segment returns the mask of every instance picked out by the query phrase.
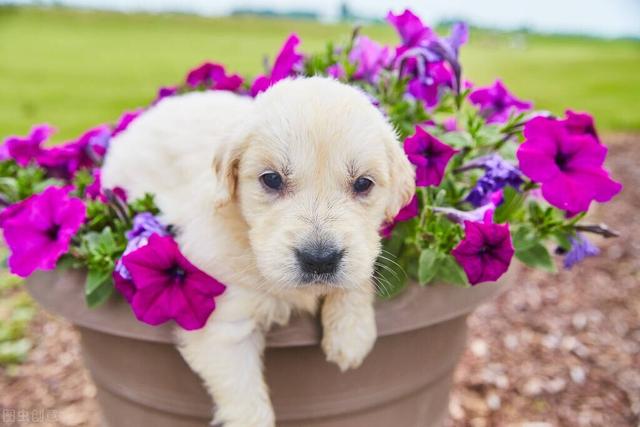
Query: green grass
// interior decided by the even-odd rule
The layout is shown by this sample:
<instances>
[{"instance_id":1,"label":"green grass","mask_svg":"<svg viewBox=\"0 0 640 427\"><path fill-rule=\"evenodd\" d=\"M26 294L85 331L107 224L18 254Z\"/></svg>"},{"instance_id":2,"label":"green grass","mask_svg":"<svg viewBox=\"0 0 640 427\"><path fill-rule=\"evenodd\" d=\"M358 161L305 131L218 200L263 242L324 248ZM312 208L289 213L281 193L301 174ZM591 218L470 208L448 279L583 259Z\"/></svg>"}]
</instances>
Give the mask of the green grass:
<instances>
[{"instance_id":1,"label":"green grass","mask_svg":"<svg viewBox=\"0 0 640 427\"><path fill-rule=\"evenodd\" d=\"M37 122L50 122L60 129L56 141L72 137L94 124L115 120L123 110L145 105L151 100L157 87L180 81L188 69L206 59L224 62L231 70L251 76L261 71L263 55L274 55L287 34L295 30L302 38L304 51L311 52L321 50L327 40L344 40L350 33L350 25L325 25L303 21L269 20L254 18L234 18L212 19L182 15L124 15L113 13L13 8L0 8L0 136L26 133L30 125ZM640 109L636 105L640 91L640 42L502 34L477 31L463 53L466 77L478 84L486 84L501 76L519 97L533 100L539 108L562 112L566 107L593 112L602 131L640 131ZM384 25L365 28L366 33L382 41L394 43L397 37Z\"/></svg>"}]
</instances>

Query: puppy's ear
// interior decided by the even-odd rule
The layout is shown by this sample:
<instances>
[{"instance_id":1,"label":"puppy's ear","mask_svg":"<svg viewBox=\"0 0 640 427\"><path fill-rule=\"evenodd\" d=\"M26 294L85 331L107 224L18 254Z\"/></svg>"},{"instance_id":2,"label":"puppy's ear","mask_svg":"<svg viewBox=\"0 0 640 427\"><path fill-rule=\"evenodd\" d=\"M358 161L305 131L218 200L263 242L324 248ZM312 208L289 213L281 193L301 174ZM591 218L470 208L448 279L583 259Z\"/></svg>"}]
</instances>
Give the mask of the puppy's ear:
<instances>
[{"instance_id":1,"label":"puppy's ear","mask_svg":"<svg viewBox=\"0 0 640 427\"><path fill-rule=\"evenodd\" d=\"M247 144L246 139L238 137L237 141L226 144L215 153L212 165L213 172L215 176L214 201L215 208L218 208L232 201L235 197L238 178L238 169L241 158Z\"/></svg>"},{"instance_id":2,"label":"puppy's ear","mask_svg":"<svg viewBox=\"0 0 640 427\"><path fill-rule=\"evenodd\" d=\"M391 195L385 213L386 221L391 222L402 208L409 203L415 192L415 171L413 165L410 163L399 142L394 138L387 141L387 149L388 156L390 163Z\"/></svg>"}]
</instances>

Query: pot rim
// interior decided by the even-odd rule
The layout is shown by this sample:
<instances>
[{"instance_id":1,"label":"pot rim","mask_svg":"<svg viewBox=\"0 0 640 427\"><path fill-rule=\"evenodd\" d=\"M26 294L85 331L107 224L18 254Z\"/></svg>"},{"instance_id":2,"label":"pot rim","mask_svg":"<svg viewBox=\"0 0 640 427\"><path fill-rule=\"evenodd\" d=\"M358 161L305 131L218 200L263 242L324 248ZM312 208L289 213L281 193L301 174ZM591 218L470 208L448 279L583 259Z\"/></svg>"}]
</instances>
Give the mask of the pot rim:
<instances>
[{"instance_id":1,"label":"pot rim","mask_svg":"<svg viewBox=\"0 0 640 427\"><path fill-rule=\"evenodd\" d=\"M111 298L103 305L94 309L87 307L84 297L84 283L86 272L79 270L56 270L48 272L37 272L26 281L26 288L33 298L48 311L63 317L80 327L99 331L108 334L127 338L160 343L175 343L173 322L154 327L138 321L123 298ZM484 283L471 288L464 288L439 284L423 287L411 282L401 294L389 300L377 300L376 305L376 320L378 331L378 337L403 333L435 324L468 314L481 304L502 292L514 276L516 268L512 267L500 280L494 283ZM321 339L321 326L317 316L303 315L293 315L288 325L272 327L267 336L267 347L273 348L318 345Z\"/></svg>"}]
</instances>

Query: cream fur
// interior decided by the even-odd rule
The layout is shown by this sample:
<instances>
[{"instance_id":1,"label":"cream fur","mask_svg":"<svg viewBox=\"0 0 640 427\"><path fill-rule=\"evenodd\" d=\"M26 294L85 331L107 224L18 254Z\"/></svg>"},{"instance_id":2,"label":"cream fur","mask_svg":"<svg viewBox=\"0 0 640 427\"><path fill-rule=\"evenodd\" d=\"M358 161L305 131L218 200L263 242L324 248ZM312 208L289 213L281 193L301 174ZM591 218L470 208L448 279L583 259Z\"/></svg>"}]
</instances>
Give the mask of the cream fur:
<instances>
[{"instance_id":1,"label":"cream fur","mask_svg":"<svg viewBox=\"0 0 640 427\"><path fill-rule=\"evenodd\" d=\"M343 370L358 367L375 342L373 266L380 247L378 229L385 218L393 217L413 193L413 172L386 120L360 91L325 78L283 80L254 101L225 92L194 93L164 100L144 114L113 141L102 173L105 187L123 186L133 198L153 192L166 222L177 226L180 249L195 265L227 285L227 291L217 299L217 307L204 328L195 332L177 331L178 346L185 360L203 379L216 404L215 421L230 427L273 427L275 419L263 378L261 357L265 342L264 334L272 324L286 324L293 310L315 313L320 300L324 299L321 315L324 332L322 346L328 358ZM298 284L292 248L321 233L346 249L338 280L334 283L305 285ZM257 178L266 170L277 171L287 178L287 194L277 195L267 192ZM371 177L376 184L366 197L356 197L351 190L351 182L362 174Z\"/></svg>"}]
</instances>

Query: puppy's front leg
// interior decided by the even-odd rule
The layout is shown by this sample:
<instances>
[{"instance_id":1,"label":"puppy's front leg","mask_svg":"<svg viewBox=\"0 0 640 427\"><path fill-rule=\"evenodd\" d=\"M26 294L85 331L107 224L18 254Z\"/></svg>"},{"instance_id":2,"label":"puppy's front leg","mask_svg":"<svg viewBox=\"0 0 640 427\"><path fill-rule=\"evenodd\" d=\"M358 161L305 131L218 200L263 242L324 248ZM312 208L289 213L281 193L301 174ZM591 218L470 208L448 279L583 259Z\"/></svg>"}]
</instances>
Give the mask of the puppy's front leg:
<instances>
[{"instance_id":1,"label":"puppy's front leg","mask_svg":"<svg viewBox=\"0 0 640 427\"><path fill-rule=\"evenodd\" d=\"M377 335L373 303L374 299L374 289L372 285L363 289L343 290L336 290L327 295L322 308L322 316L323 332L322 347L329 361L336 363L342 371L359 366L374 344Z\"/></svg>"},{"instance_id":2,"label":"puppy's front leg","mask_svg":"<svg viewBox=\"0 0 640 427\"><path fill-rule=\"evenodd\" d=\"M201 376L216 405L214 425L219 423L225 427L275 427L275 418L262 372L262 355L265 342L264 333L255 327L255 323L251 319L231 322L210 322L201 330L189 332L185 331L178 331L179 349L184 358L194 371Z\"/></svg>"}]
</instances>

